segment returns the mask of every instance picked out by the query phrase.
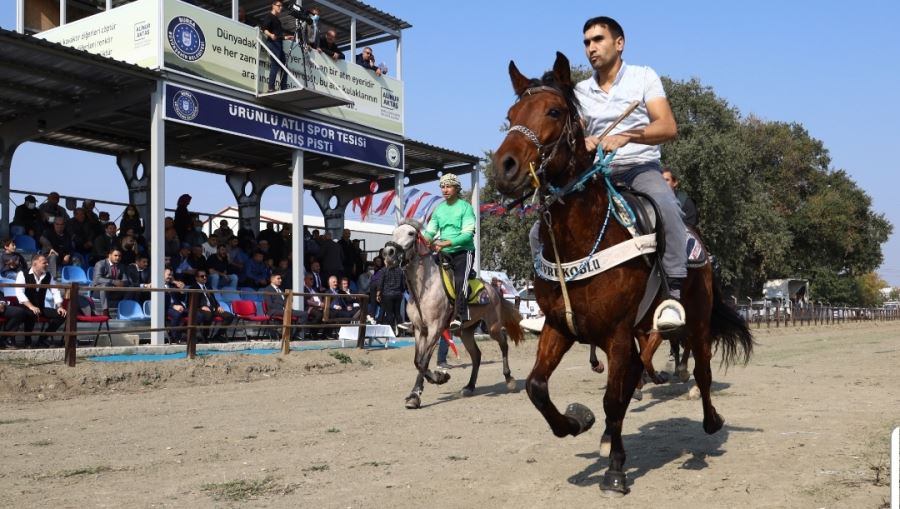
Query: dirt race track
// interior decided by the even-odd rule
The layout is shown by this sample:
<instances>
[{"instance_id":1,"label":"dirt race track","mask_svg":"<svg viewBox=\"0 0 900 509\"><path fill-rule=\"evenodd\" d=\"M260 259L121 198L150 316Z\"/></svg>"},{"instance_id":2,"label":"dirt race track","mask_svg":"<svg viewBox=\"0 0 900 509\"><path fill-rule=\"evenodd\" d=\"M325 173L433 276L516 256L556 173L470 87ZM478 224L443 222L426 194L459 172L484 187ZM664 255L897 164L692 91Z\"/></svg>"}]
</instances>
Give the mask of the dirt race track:
<instances>
[{"instance_id":1,"label":"dirt race track","mask_svg":"<svg viewBox=\"0 0 900 509\"><path fill-rule=\"evenodd\" d=\"M624 424L630 494L623 499L607 500L597 488L607 460L598 458L605 376L589 371L587 347L575 345L550 381L551 395L559 408L576 401L586 404L598 415L598 425L577 438L556 439L526 396L523 382L532 364L537 343L533 338L512 351L511 364L518 390L508 393L501 377L497 344L480 342L485 359L476 396L462 400L454 396L469 377L465 355L445 386L426 386L422 410L404 410L403 400L413 383L412 350L341 351L353 362L342 363L327 351L292 353L289 357L237 355L159 363L109 364L82 362L77 366L0 364L0 507L156 507L463 508L598 507L698 507L887 508L889 497L889 431L900 423L900 390L894 376L900 363L900 324L879 323L757 332L758 351L748 366L714 371L713 401L726 420L725 429L709 437L702 432L700 402L687 399L688 383L646 387L644 400L631 405ZM667 352L660 349L655 364L663 368Z\"/></svg>"}]
</instances>

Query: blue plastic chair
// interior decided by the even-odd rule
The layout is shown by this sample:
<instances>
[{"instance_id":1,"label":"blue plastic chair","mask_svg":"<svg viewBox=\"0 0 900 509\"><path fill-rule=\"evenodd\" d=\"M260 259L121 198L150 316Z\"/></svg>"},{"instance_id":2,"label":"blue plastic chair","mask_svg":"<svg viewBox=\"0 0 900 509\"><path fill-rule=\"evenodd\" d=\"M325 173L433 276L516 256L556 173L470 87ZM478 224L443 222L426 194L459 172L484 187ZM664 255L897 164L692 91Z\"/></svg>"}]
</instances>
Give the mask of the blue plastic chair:
<instances>
[{"instance_id":1,"label":"blue plastic chair","mask_svg":"<svg viewBox=\"0 0 900 509\"><path fill-rule=\"evenodd\" d=\"M18 250L25 252L32 253L37 252L37 244L33 237L26 235L17 235L13 238Z\"/></svg>"},{"instance_id":2,"label":"blue plastic chair","mask_svg":"<svg viewBox=\"0 0 900 509\"><path fill-rule=\"evenodd\" d=\"M93 281L94 271L94 266L90 266L86 271L86 277L91 281Z\"/></svg>"},{"instance_id":3,"label":"blue plastic chair","mask_svg":"<svg viewBox=\"0 0 900 509\"><path fill-rule=\"evenodd\" d=\"M4 286L2 290L3 297L16 297L16 288L12 287ZM12 284L16 283L16 280L12 279L0 278L0 283L8 284Z\"/></svg>"},{"instance_id":4,"label":"blue plastic chair","mask_svg":"<svg viewBox=\"0 0 900 509\"><path fill-rule=\"evenodd\" d=\"M19 225L11 225L10 228L10 234L14 237L19 235L23 235L27 232L26 231L24 227Z\"/></svg>"},{"instance_id":5,"label":"blue plastic chair","mask_svg":"<svg viewBox=\"0 0 900 509\"><path fill-rule=\"evenodd\" d=\"M149 318L151 317L151 302L152 301L148 300L143 302L142 309L143 312L146 317Z\"/></svg>"},{"instance_id":6,"label":"blue plastic chair","mask_svg":"<svg viewBox=\"0 0 900 509\"><path fill-rule=\"evenodd\" d=\"M149 318L148 316L144 314L141 304L133 300L124 299L118 302L118 319L127 321L132 320L145 320Z\"/></svg>"},{"instance_id":7,"label":"blue plastic chair","mask_svg":"<svg viewBox=\"0 0 900 509\"><path fill-rule=\"evenodd\" d=\"M72 283L85 284L90 284L91 280L87 276L83 269L78 266L73 265L62 267L60 282L66 284Z\"/></svg>"}]
</instances>

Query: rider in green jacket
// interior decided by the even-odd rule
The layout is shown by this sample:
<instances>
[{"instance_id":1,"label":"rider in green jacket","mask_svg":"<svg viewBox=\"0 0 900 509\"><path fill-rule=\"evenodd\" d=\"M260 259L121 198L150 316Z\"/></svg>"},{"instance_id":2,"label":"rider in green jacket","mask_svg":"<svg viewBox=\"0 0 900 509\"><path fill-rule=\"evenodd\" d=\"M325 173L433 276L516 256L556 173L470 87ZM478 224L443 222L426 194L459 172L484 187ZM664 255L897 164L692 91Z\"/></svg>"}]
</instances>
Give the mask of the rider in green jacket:
<instances>
[{"instance_id":1,"label":"rider in green jacket","mask_svg":"<svg viewBox=\"0 0 900 509\"><path fill-rule=\"evenodd\" d=\"M454 317L450 324L450 330L458 330L463 322L469 319L467 302L469 297L467 280L473 267L475 250L474 239L476 221L473 208L468 202L459 198L461 187L459 179L455 174L443 174L439 182L442 194L445 199L434 211L423 235L431 244L433 249L449 256L454 272L454 285L456 296L456 307Z\"/></svg>"}]
</instances>

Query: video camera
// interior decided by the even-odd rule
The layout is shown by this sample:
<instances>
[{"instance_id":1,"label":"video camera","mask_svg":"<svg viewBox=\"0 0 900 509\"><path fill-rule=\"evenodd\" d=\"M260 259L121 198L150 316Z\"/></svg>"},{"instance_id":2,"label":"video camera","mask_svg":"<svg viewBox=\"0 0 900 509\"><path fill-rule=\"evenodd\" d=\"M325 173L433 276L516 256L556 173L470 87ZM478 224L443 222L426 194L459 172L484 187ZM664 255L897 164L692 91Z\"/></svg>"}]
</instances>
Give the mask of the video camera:
<instances>
[{"instance_id":1,"label":"video camera","mask_svg":"<svg viewBox=\"0 0 900 509\"><path fill-rule=\"evenodd\" d=\"M310 11L304 8L299 2L295 1L296 2L285 3L285 9L287 13L298 20L302 22L312 22L312 19Z\"/></svg>"}]
</instances>

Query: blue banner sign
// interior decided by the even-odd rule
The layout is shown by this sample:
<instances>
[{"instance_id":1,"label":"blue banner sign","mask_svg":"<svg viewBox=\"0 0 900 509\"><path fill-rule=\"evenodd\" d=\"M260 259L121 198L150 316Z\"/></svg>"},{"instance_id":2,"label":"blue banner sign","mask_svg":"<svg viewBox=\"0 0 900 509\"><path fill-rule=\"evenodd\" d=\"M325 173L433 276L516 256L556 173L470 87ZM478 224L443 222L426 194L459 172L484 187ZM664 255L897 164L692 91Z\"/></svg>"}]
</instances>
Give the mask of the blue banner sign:
<instances>
[{"instance_id":1,"label":"blue banner sign","mask_svg":"<svg viewBox=\"0 0 900 509\"><path fill-rule=\"evenodd\" d=\"M393 170L402 170L404 158L404 148L402 144L302 117L289 115L241 101L167 83L165 97L165 116L167 120L188 124L289 147L361 162Z\"/></svg>"}]
</instances>

